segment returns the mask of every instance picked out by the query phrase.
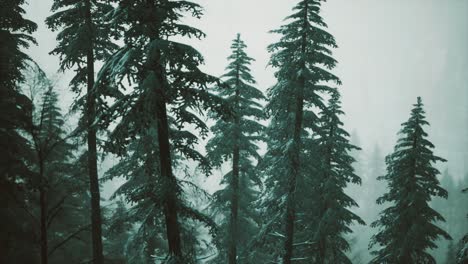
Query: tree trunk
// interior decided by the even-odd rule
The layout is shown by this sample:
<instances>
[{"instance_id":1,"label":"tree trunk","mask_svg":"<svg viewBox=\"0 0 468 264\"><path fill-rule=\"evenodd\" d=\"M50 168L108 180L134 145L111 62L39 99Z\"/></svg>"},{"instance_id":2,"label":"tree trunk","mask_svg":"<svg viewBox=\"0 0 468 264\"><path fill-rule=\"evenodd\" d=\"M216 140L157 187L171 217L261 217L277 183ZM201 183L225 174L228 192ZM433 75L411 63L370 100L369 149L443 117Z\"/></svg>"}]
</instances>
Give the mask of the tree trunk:
<instances>
[{"instance_id":1,"label":"tree trunk","mask_svg":"<svg viewBox=\"0 0 468 264\"><path fill-rule=\"evenodd\" d=\"M319 260L317 264L323 264L327 263L327 259L326 258L327 254L327 250L326 237L321 237L319 241L319 250L318 254L319 256ZM331 172L332 168L332 149L330 145L331 142L328 143L326 162L325 166L326 164L327 171ZM322 219L327 211L329 206L328 201L326 200L322 200L322 204L320 210L320 216L319 214L320 219ZM333 126L331 126L330 131L328 136L330 141L333 137L335 130ZM326 183L329 178L331 175L327 173L324 174L323 182ZM322 198L326 191L322 186ZM330 263L333 263L332 260L328 259Z\"/></svg>"},{"instance_id":2,"label":"tree trunk","mask_svg":"<svg viewBox=\"0 0 468 264\"><path fill-rule=\"evenodd\" d=\"M155 242L155 238L147 233L146 236L147 236L146 239L145 244L146 242L145 253L145 258L146 264L153 264L155 260L154 259L153 255L155 254L156 247ZM149 229L153 229L155 228L154 217L149 224ZM150 230L146 231L149 232L149 231Z\"/></svg>"},{"instance_id":3,"label":"tree trunk","mask_svg":"<svg viewBox=\"0 0 468 264\"><path fill-rule=\"evenodd\" d=\"M91 5L90 0L85 0L85 21L89 31L90 37L90 45L87 51L87 96L86 107L87 131L88 157L88 169L90 185L91 203L91 214L92 236L93 258L93 264L103 264L104 260L103 254L102 237L101 217L100 198L100 194L98 178L97 163L97 146L96 131L94 124L96 113L96 98L93 91L94 83L94 66L93 29L91 14Z\"/></svg>"},{"instance_id":4,"label":"tree trunk","mask_svg":"<svg viewBox=\"0 0 468 264\"><path fill-rule=\"evenodd\" d=\"M238 114L239 107L238 102L240 94L239 87L240 82L239 81L239 65L237 68L236 93L235 91L236 104L234 126L234 139L233 162L233 166L231 184L232 193L231 200L231 211L229 227L230 227L229 234L228 264L236 264L237 254L237 236L238 214L238 206L239 184L239 171L240 149L239 145L240 121L239 112Z\"/></svg>"},{"instance_id":5,"label":"tree trunk","mask_svg":"<svg viewBox=\"0 0 468 264\"><path fill-rule=\"evenodd\" d=\"M44 167L43 162L41 157L40 160L40 177L41 181L40 194L40 234L41 256L41 264L48 264L48 246L47 223L47 204L46 189L44 175Z\"/></svg>"},{"instance_id":6,"label":"tree trunk","mask_svg":"<svg viewBox=\"0 0 468 264\"><path fill-rule=\"evenodd\" d=\"M286 203L286 210L285 219L286 223L285 234L286 238L285 239L284 249L283 264L291 264L291 260L293 253L294 227L295 217L295 198L297 177L300 173L300 163L301 141L301 137L303 117L303 110L304 100L303 96L305 85L305 79L303 75L301 75L298 82L297 90L295 96L296 102L295 121L293 139L293 144L291 156L291 170L289 176ZM306 31L304 30L303 32L301 48L302 55L304 55L306 51L307 39ZM306 2L303 25L304 29L307 25L308 4ZM303 59L301 67L304 70L306 66Z\"/></svg>"},{"instance_id":7,"label":"tree trunk","mask_svg":"<svg viewBox=\"0 0 468 264\"><path fill-rule=\"evenodd\" d=\"M158 83L156 86L156 110L157 126L159 150L160 169L161 175L164 180L165 192L164 210L169 251L170 256L175 257L176 262L179 263L182 259L182 255L180 235L180 230L177 213L177 199L178 191L177 182L172 172L170 147L169 134L169 127L166 104L166 97L164 81L164 72L161 65L157 65L157 69L156 76Z\"/></svg>"}]
</instances>

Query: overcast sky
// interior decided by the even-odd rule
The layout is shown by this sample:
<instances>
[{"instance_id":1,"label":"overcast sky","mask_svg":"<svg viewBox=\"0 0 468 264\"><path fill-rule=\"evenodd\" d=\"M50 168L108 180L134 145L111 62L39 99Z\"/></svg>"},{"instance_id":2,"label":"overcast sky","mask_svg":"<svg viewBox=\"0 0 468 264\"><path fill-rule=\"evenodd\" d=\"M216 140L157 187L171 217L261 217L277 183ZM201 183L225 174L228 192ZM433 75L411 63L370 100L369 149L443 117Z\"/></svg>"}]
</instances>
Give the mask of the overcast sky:
<instances>
[{"instance_id":1,"label":"overcast sky","mask_svg":"<svg viewBox=\"0 0 468 264\"><path fill-rule=\"evenodd\" d=\"M365 151L371 150L377 142L386 155L392 149L401 123L407 120L411 108L417 96L422 96L431 127L429 131L430 137L437 148L436 153L448 159L448 166L455 177L460 178L468 172L468 130L468 0L330 0L323 5L323 16L340 47L333 52L340 65L333 71L344 81L341 88L344 109L346 113L345 124L349 132L355 130ZM231 42L236 33L240 33L248 46L247 53L256 60L251 68L260 88L264 91L274 83L273 70L267 66L269 55L265 49L278 37L267 32L279 26L297 1L287 0L198 0L205 9L205 16L199 21L188 20L207 34L207 38L202 41L188 41L200 50L206 59L205 71L218 76L223 73ZM30 49L30 54L45 70L50 76L58 76L64 106L69 104L74 97L66 87L70 74L63 76L56 74L58 67L58 58L48 55L55 45L55 34L47 29L43 21L50 14L51 0L30 0L26 8L28 17L38 23L39 29L35 36L40 44Z\"/></svg>"}]
</instances>

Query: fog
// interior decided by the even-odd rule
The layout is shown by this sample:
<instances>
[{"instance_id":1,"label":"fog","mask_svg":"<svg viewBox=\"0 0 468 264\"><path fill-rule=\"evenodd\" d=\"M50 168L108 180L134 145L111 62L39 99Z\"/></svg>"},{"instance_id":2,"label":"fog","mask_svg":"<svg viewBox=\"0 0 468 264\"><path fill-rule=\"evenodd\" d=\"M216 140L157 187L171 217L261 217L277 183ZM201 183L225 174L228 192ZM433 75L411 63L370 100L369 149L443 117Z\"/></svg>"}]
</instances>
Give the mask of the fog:
<instances>
[{"instance_id":1,"label":"fog","mask_svg":"<svg viewBox=\"0 0 468 264\"><path fill-rule=\"evenodd\" d=\"M338 67L333 71L344 82L341 87L345 125L348 131L358 136L363 156L370 155L377 144L384 156L393 149L402 122L406 121L417 96L421 96L426 107L427 118L431 125L428 130L429 138L436 146L435 153L447 159L447 163L438 165L442 171L448 168L452 177L458 181L467 176L468 168L468 0L330 0L323 5L323 17L339 46L334 52L334 57L338 62ZM296 1L262 0L198 0L205 9L205 14L201 20L188 19L195 26L203 30L208 36L202 40L185 40L200 50L206 60L205 71L219 77L224 71L230 44L236 33L240 33L248 46L247 53L256 60L252 65L252 72L258 83L258 87L265 91L274 84L274 69L268 66L269 55L265 48L279 37L267 32L279 27ZM71 73L58 73L58 58L47 54L56 46L55 34L46 28L43 20L50 14L51 0L31 0L26 8L28 17L39 25L39 30L34 34L39 44L27 51L32 57L48 74L57 80L64 110L66 110L75 97L67 87ZM215 176L208 179L207 186L216 186L210 182L219 180L220 172L215 172ZM106 197L117 183L106 185L104 192ZM114 163L111 159L101 166L101 172Z\"/></svg>"}]
</instances>

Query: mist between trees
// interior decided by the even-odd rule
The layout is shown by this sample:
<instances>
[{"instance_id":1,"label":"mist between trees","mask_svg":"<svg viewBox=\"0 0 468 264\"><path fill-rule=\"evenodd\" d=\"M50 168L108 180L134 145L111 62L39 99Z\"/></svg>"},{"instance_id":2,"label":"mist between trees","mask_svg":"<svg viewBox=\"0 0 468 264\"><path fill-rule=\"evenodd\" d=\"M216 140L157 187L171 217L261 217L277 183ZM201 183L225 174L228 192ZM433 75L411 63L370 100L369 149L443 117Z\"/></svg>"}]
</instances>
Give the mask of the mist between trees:
<instances>
[{"instance_id":1,"label":"mist between trees","mask_svg":"<svg viewBox=\"0 0 468 264\"><path fill-rule=\"evenodd\" d=\"M333 56L338 44L323 15L324 0L302 0L291 3L289 15L271 33L278 38L265 48L269 55L267 71L274 73L274 85L261 88L252 69L256 55L248 53L248 44L241 34L233 35L231 45L216 48L229 50L223 74L218 76L205 72L205 57L188 41L194 39L203 43L206 34L188 21L203 19L204 9L200 4L188 1L153 0L54 0L44 24L56 34L56 47L42 51L59 60L60 75L72 75L66 92L60 91L60 77L50 78L30 54L30 45L37 44L33 34L39 26L25 15L25 0L3 0L0 6L0 140L1 144L0 213L0 263L162 263L171 264L206 263L308 263L327 264L350 263L395 264L468 263L467 176L455 176L430 136L438 127L429 128L433 113L426 110L423 95L412 98L406 118L391 130L396 139L393 149L386 154L378 144L359 137L359 126L351 132L346 129L343 90L347 88L337 73L338 60ZM103 186L116 185L110 197L103 197ZM74 98L70 109L61 109L61 101ZM447 109L437 109L438 115Z\"/></svg>"}]
</instances>

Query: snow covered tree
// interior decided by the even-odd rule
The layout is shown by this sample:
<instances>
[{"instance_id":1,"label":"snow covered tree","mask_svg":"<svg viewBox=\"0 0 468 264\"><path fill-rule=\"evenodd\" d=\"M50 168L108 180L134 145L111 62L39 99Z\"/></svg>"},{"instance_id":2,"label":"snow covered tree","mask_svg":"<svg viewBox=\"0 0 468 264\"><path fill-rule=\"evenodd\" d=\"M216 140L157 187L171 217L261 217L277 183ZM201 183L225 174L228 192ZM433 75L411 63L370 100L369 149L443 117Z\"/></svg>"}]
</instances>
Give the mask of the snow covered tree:
<instances>
[{"instance_id":1,"label":"snow covered tree","mask_svg":"<svg viewBox=\"0 0 468 264\"><path fill-rule=\"evenodd\" d=\"M111 122L120 119L109 137L109 150L123 155L129 142L150 127L156 128L157 154L154 158L158 160L159 178L158 187L160 191L153 203L164 216L168 253L166 262L185 263L192 262L186 258L191 246L187 244L185 248L181 236L182 231L180 218L197 220L208 225L212 224L211 219L192 208L184 198L182 183L174 174L175 155L196 161L207 174L211 170L208 160L194 148L198 143L198 136L191 132L186 125L196 128L204 137L208 132L208 127L198 116L208 109L229 112L223 105L223 100L208 91L206 86L218 79L202 72L199 67L203 62L203 56L191 46L174 41L174 37L202 38L204 34L198 29L182 24L180 20L187 13L198 19L202 14L202 8L197 4L187 1L152 0L146 1L135 1L121 0L110 17L110 23L115 26L124 25L123 38L124 46L112 55L100 71L98 82L99 94L110 96L116 101L109 106L104 96L101 104L105 111L102 117L103 126L108 126Z\"/></svg>"},{"instance_id":2,"label":"snow covered tree","mask_svg":"<svg viewBox=\"0 0 468 264\"><path fill-rule=\"evenodd\" d=\"M57 36L58 46L50 53L60 57L60 66L62 70L74 69L76 74L70 83L72 90L79 93L84 85L87 89L84 108L84 127L87 133L88 157L88 167L91 198L91 218L92 228L93 262L97 264L102 264L104 260L102 244L102 227L99 184L97 166L97 141L95 120L96 116L96 93L94 89L95 61L101 61L106 59L112 50L116 49L116 45L110 40L111 31L103 21L104 16L113 9L107 0L54 0L52 8L53 15L46 19L47 26L54 31L61 31Z\"/></svg>"},{"instance_id":3,"label":"snow covered tree","mask_svg":"<svg viewBox=\"0 0 468 264\"><path fill-rule=\"evenodd\" d=\"M340 84L340 79L328 71L336 66L336 61L331 56L331 48L337 47L333 36L324 30L327 26L320 15L321 0L302 0L293 9L293 14L287 17L289 23L271 32L281 34L281 39L267 48L271 55L270 65L278 70L275 74L278 82L268 91L269 103L266 110L271 117L271 122L267 130L268 144L268 152L262 165L265 170L267 194L266 192L263 205L267 208L265 213L269 222L264 224L265 234L267 229L271 230L284 227L285 233L278 236L284 239L282 258L284 264L290 264L293 256L294 227L296 219L296 188L298 181L303 181L302 177L312 177L305 169L306 165L301 158L303 154L314 150L305 148L305 141L310 135L310 130L315 131L319 122L314 109L324 109L325 105L322 98L322 93L332 91L328 84L333 83ZM275 252L277 247L271 243L270 251L274 256L279 254ZM284 213L283 222L278 224L278 212ZM307 146L312 147L312 143ZM274 261L278 261L276 256Z\"/></svg>"},{"instance_id":4,"label":"snow covered tree","mask_svg":"<svg viewBox=\"0 0 468 264\"><path fill-rule=\"evenodd\" d=\"M121 209L119 214L115 214L111 219L111 228L115 223L135 225L139 225L137 229L131 236L127 245L127 249L125 253L128 263L154 263L154 256L157 251L168 250L164 242L165 237L161 235L164 231L163 222L164 217L160 207L161 181L159 169L159 157L157 141L157 133L155 127L148 129L129 144L126 155L122 156L119 162L106 172L103 180L111 180L120 177L126 178L126 182L116 190L111 199L121 197L130 205L129 209L124 212Z\"/></svg>"},{"instance_id":5,"label":"snow covered tree","mask_svg":"<svg viewBox=\"0 0 468 264\"><path fill-rule=\"evenodd\" d=\"M262 134L264 126L257 121L262 119L264 115L260 101L264 99L262 92L253 86L255 82L249 68L252 59L245 53L246 46L239 33L231 46L232 54L228 57L229 63L222 78L225 84L217 87L217 93L225 99L234 113L232 118L228 120L219 120L211 129L215 136L207 143L208 159L217 166L221 166L226 161L232 162L232 169L223 176L222 182L226 186L215 193L212 207L216 216L222 218L220 227L223 233L219 237L220 253L215 261L235 264L240 255L252 236L257 233L259 219L254 204L261 186L261 181L256 170L254 162L260 160L258 142L263 139Z\"/></svg>"},{"instance_id":6,"label":"snow covered tree","mask_svg":"<svg viewBox=\"0 0 468 264\"><path fill-rule=\"evenodd\" d=\"M344 114L341 109L339 92L335 91L332 95L329 101L328 107L321 112L318 145L318 157L321 161L318 171L318 175L314 175L317 181L315 191L319 200L316 214L319 218L317 227L314 233L314 241L317 246L317 252L314 263L352 263L345 253L350 250L350 246L344 235L351 233L350 225L354 222L365 225L363 220L348 209L359 206L355 201L344 192L344 188L350 183L357 184L361 184L361 178L355 174L354 169L352 165L355 160L349 153L353 150L360 150L349 142L349 135L343 128L343 124L339 116Z\"/></svg>"},{"instance_id":7,"label":"snow covered tree","mask_svg":"<svg viewBox=\"0 0 468 264\"><path fill-rule=\"evenodd\" d=\"M377 204L388 202L392 204L380 213L379 219L372 224L373 228L378 226L379 230L372 238L370 246L379 246L372 252L375 256L370 263L436 263L434 259L426 250L436 248L435 241L439 236L451 240L450 235L436 225L435 221L446 221L443 217L429 206L429 202L435 197L442 197L447 198L447 191L441 187L437 176L441 173L432 165L438 161L445 162L445 160L433 154L434 145L427 139L428 134L424 130L424 126L429 125L426 120L422 102L419 96L408 121L402 124L401 136L396 145L393 153L386 157L387 174L378 178L388 182L389 191L378 199Z\"/></svg>"},{"instance_id":8,"label":"snow covered tree","mask_svg":"<svg viewBox=\"0 0 468 264\"><path fill-rule=\"evenodd\" d=\"M33 263L37 255L33 246L34 237L31 228L34 220L26 209L28 194L31 190L32 182L35 178L29 166L33 158L33 152L28 141L24 136L24 132L30 129L32 122L32 103L20 90L20 85L24 80L23 70L25 70L30 57L23 52L35 41L31 34L38 28L35 23L25 18L23 6L26 1L22 0L5 0L1 2L0 15L0 147L1 151L0 166L0 216L2 224L0 226L0 263Z\"/></svg>"}]
</instances>

